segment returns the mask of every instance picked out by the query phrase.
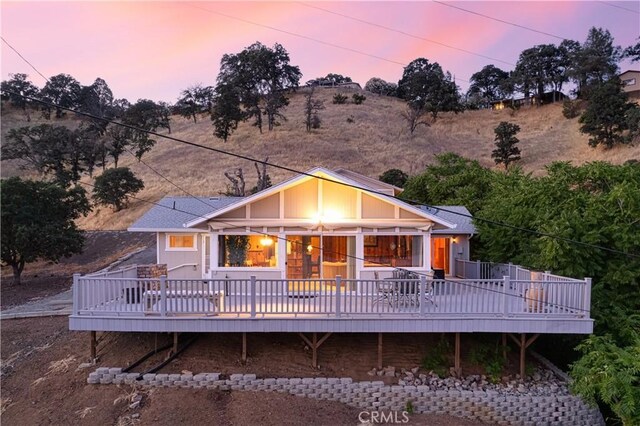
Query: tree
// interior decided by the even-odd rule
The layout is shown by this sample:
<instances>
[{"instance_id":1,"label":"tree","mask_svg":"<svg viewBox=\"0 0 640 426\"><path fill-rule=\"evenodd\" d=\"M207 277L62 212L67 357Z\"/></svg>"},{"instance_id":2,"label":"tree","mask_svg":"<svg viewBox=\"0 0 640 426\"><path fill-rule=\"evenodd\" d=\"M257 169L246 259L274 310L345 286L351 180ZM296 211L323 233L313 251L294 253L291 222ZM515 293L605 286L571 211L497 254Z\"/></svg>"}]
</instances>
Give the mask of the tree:
<instances>
[{"instance_id":1,"label":"tree","mask_svg":"<svg viewBox=\"0 0 640 426\"><path fill-rule=\"evenodd\" d=\"M50 78L41 91L40 94L42 98L50 103L57 105L56 110L56 118L60 118L65 114L61 107L74 109L73 108L78 108L82 90L80 83L74 78L67 74L59 74ZM50 119L51 110L51 106L44 106L43 111L46 118Z\"/></svg>"},{"instance_id":2,"label":"tree","mask_svg":"<svg viewBox=\"0 0 640 426\"><path fill-rule=\"evenodd\" d=\"M472 75L470 80L471 84L468 92L472 95L475 94L479 94L483 100L482 105L484 107L488 107L491 102L497 101L503 99L505 96L504 90L505 86L505 82L509 79L509 73L493 65L488 65Z\"/></svg>"},{"instance_id":3,"label":"tree","mask_svg":"<svg viewBox=\"0 0 640 426\"><path fill-rule=\"evenodd\" d=\"M12 106L22 109L28 121L30 121L30 116L28 108L26 108L34 102L24 97L37 97L39 93L39 89L28 80L28 75L26 74L16 73L18 74L9 74L12 78L2 82L0 86L0 92L2 92L2 99L10 101Z\"/></svg>"},{"instance_id":4,"label":"tree","mask_svg":"<svg viewBox=\"0 0 640 426\"><path fill-rule=\"evenodd\" d=\"M0 196L2 204L1 217L1 261L13 269L13 282L20 285L22 273L26 264L40 259L57 262L60 258L82 252L84 237L73 221L82 215L86 215L90 209L84 190L78 186L67 190L56 184L38 181L23 180L17 177L0 180Z\"/></svg>"},{"instance_id":5,"label":"tree","mask_svg":"<svg viewBox=\"0 0 640 426\"><path fill-rule=\"evenodd\" d=\"M400 188L404 187L409 177L406 173L399 169L389 169L379 176L379 180L386 183L393 185Z\"/></svg>"},{"instance_id":6,"label":"tree","mask_svg":"<svg viewBox=\"0 0 640 426\"><path fill-rule=\"evenodd\" d=\"M546 89L549 85L557 91L566 79L566 75L563 70L566 65L567 57L565 49L561 49L552 44L545 44L543 45L538 45L523 51L520 55L514 71L514 80L524 93L525 97L529 97L530 91L534 89L538 103L540 105Z\"/></svg>"},{"instance_id":7,"label":"tree","mask_svg":"<svg viewBox=\"0 0 640 426\"><path fill-rule=\"evenodd\" d=\"M267 124L270 131L279 124L279 119L286 120L285 116L281 113L281 109L287 105L289 101L285 94L287 89L297 87L301 76L299 67L290 65L290 58L283 46L276 43L272 49L257 42L237 54L225 54L221 60L220 71L217 79L216 92L220 91L224 86L233 87L238 93L237 99L244 109L244 119L254 118L254 124L262 133L262 115L267 116ZM218 121L235 122L235 108L227 107L223 111L229 110L234 113L229 119L223 119L216 115ZM235 97L229 97L229 101Z\"/></svg>"},{"instance_id":8,"label":"tree","mask_svg":"<svg viewBox=\"0 0 640 426\"><path fill-rule=\"evenodd\" d=\"M238 123L246 119L246 115L241 109L241 104L239 92L234 86L224 83L219 83L215 89L214 101L212 109L211 118L214 129L214 135L226 142L238 125Z\"/></svg>"},{"instance_id":9,"label":"tree","mask_svg":"<svg viewBox=\"0 0 640 426\"><path fill-rule=\"evenodd\" d=\"M613 411L622 421L622 425L640 425L640 333L636 330L640 329L640 322L635 315L628 330L630 337L621 347L611 336L596 336L592 335L579 345L576 349L584 355L571 366L571 375L574 380L571 384L572 391L580 395L590 402L594 404L599 400L611 407Z\"/></svg>"},{"instance_id":10,"label":"tree","mask_svg":"<svg viewBox=\"0 0 640 426\"><path fill-rule=\"evenodd\" d=\"M92 131L82 128L72 130L65 126L54 126L47 124L10 129L7 134L7 142L2 145L2 155L4 159L13 159L21 161L21 168L32 168L44 175L51 175L55 181L65 187L72 182L78 182L84 172L92 172L96 164L95 156L96 146L94 142L96 135Z\"/></svg>"},{"instance_id":11,"label":"tree","mask_svg":"<svg viewBox=\"0 0 640 426\"><path fill-rule=\"evenodd\" d=\"M516 145L520 140L515 136L520 130L519 126L515 124L507 122L502 122L494 129L495 135L495 142L496 148L492 152L492 157L497 164L503 163L507 169L509 164L520 159L520 150Z\"/></svg>"},{"instance_id":12,"label":"tree","mask_svg":"<svg viewBox=\"0 0 640 426\"><path fill-rule=\"evenodd\" d=\"M353 81L350 77L339 74L334 73L330 73L323 77L319 77L315 79L310 82L312 86L315 85L333 85L343 83L349 83Z\"/></svg>"},{"instance_id":13,"label":"tree","mask_svg":"<svg viewBox=\"0 0 640 426\"><path fill-rule=\"evenodd\" d=\"M627 47L624 51L623 53L623 57L628 58L633 62L635 62L640 61L640 41L635 44L635 45Z\"/></svg>"},{"instance_id":14,"label":"tree","mask_svg":"<svg viewBox=\"0 0 640 426\"><path fill-rule=\"evenodd\" d=\"M456 85L452 80L450 73L445 74L438 63L431 64L427 59L419 58L410 63L404 70L402 78L398 84L398 96L410 103L417 109L422 109L430 113L435 122L440 112L450 111L456 113L462 112L464 108L460 100L460 96Z\"/></svg>"},{"instance_id":15,"label":"tree","mask_svg":"<svg viewBox=\"0 0 640 426\"><path fill-rule=\"evenodd\" d=\"M412 135L418 126L423 125L430 128L430 123L426 119L427 111L417 103L408 102L406 108L400 114L405 120L409 126L410 134Z\"/></svg>"},{"instance_id":16,"label":"tree","mask_svg":"<svg viewBox=\"0 0 640 426\"><path fill-rule=\"evenodd\" d=\"M395 96L397 91L397 84L390 82L388 82L380 78L374 77L367 81L364 87L364 90L377 94L387 96Z\"/></svg>"},{"instance_id":17,"label":"tree","mask_svg":"<svg viewBox=\"0 0 640 426\"><path fill-rule=\"evenodd\" d=\"M570 71L570 75L578 86L578 94L580 98L588 99L591 88L617 76L619 68L618 63L622 55L622 49L618 46L614 45L614 40L609 31L598 28L592 27L589 31L587 38L578 51L575 51L573 55L573 64Z\"/></svg>"},{"instance_id":18,"label":"tree","mask_svg":"<svg viewBox=\"0 0 640 426\"><path fill-rule=\"evenodd\" d=\"M98 204L113 206L116 213L126 207L130 196L134 195L144 188L144 184L142 180L138 179L129 168L125 167L106 169L104 173L96 178L93 193L93 197Z\"/></svg>"},{"instance_id":19,"label":"tree","mask_svg":"<svg viewBox=\"0 0 640 426\"><path fill-rule=\"evenodd\" d=\"M199 83L189 87L181 92L181 95L176 104L176 111L182 116L189 119L193 119L194 123L197 123L197 114L203 114L210 113L214 99L214 88L210 86L204 86Z\"/></svg>"},{"instance_id":20,"label":"tree","mask_svg":"<svg viewBox=\"0 0 640 426\"><path fill-rule=\"evenodd\" d=\"M305 96L304 110L305 118L306 131L310 132L313 127L314 129L314 120L319 120L318 113L321 110L325 109L324 102L321 100L314 98L314 93L315 89L313 87Z\"/></svg>"},{"instance_id":21,"label":"tree","mask_svg":"<svg viewBox=\"0 0 640 426\"><path fill-rule=\"evenodd\" d=\"M630 128L627 119L627 115L631 109L638 108L635 105L627 102L627 95L622 89L621 81L617 78L614 78L591 89L589 103L586 109L578 121L583 125L579 128L581 132L590 135L589 145L595 147L601 144L606 148L610 148L619 143L624 143L628 140L623 133Z\"/></svg>"},{"instance_id":22,"label":"tree","mask_svg":"<svg viewBox=\"0 0 640 426\"><path fill-rule=\"evenodd\" d=\"M115 113L113 105L114 99L112 92L105 80L97 78L91 86L83 86L80 94L79 101L80 110L91 115L109 120L114 118ZM94 127L101 137L105 134L108 123L107 121L94 118L89 118L90 127Z\"/></svg>"},{"instance_id":23,"label":"tree","mask_svg":"<svg viewBox=\"0 0 640 426\"><path fill-rule=\"evenodd\" d=\"M423 173L409 178L400 197L409 200L415 200L432 205L465 205L473 215L484 205L484 199L488 196L492 184L495 179L494 172L483 167L476 161L467 159L453 153L445 153L436 156L436 164L429 165Z\"/></svg>"}]
</instances>

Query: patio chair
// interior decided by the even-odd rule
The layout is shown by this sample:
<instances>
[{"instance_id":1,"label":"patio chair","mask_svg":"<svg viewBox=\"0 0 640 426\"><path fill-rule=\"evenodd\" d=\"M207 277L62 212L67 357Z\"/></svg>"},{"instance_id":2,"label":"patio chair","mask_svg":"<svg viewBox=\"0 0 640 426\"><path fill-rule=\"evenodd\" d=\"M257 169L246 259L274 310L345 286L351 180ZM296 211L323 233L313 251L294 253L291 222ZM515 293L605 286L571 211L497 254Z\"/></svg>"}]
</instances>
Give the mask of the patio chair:
<instances>
[{"instance_id":1,"label":"patio chair","mask_svg":"<svg viewBox=\"0 0 640 426\"><path fill-rule=\"evenodd\" d=\"M387 302L390 306L394 306L397 301L397 297L396 286L394 281L383 279L382 281L379 277L379 274L376 270L374 273L374 279L376 282L376 287L377 297L373 300L373 304L381 302Z\"/></svg>"}]
</instances>

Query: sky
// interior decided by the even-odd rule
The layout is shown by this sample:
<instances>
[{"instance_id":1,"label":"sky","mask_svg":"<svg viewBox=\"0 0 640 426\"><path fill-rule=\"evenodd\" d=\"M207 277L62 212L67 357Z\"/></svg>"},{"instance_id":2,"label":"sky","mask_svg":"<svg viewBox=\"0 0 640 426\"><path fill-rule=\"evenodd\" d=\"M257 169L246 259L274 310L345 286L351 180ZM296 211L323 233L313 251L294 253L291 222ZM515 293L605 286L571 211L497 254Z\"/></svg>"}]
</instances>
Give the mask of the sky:
<instances>
[{"instance_id":1,"label":"sky","mask_svg":"<svg viewBox=\"0 0 640 426\"><path fill-rule=\"evenodd\" d=\"M553 1L537 2L513 1L487 2L481 1L447 2L448 6L434 1L397 2L168 2L92 2L86 1L64 2L4 1L0 2L2 37L47 78L60 73L70 74L84 85L89 85L98 77L105 79L116 97L134 102L141 98L174 103L184 89L196 83L214 86L222 54L238 52L257 41L270 46L280 42L290 54L291 64L299 66L303 75L302 82L331 73L346 75L363 85L373 76L396 83L401 77L404 65L422 56L451 72L462 89L466 91L470 76L489 63L506 70L512 69L521 51L538 44L560 43L562 37L584 42L589 29L594 26L609 29L618 45L625 47L636 43L640 33L640 2ZM46 82L2 41L1 56L1 77L4 81L13 73L27 73L34 84L41 88ZM622 62L621 70L640 69L640 63ZM537 32L496 21L479 14L533 29ZM466 12L455 7L466 9L478 14Z\"/></svg>"}]
</instances>

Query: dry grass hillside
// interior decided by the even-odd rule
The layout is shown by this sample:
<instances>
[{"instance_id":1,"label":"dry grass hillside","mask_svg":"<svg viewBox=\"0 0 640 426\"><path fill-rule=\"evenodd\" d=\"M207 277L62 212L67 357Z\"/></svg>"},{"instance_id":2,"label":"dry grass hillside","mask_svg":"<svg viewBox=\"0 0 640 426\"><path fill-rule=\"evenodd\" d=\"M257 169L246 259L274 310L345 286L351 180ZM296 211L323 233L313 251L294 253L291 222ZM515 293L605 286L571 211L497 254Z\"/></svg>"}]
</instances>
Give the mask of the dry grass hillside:
<instances>
[{"instance_id":1,"label":"dry grass hillside","mask_svg":"<svg viewBox=\"0 0 640 426\"><path fill-rule=\"evenodd\" d=\"M510 121L519 125L523 168L536 174L544 173L544 165L557 160L570 161L575 164L598 160L621 163L629 159L640 159L640 146L624 146L608 150L589 148L586 137L579 132L577 119L568 120L562 117L560 104L521 110L512 115L510 111L469 111L459 115L445 114L430 127L419 127L411 137L400 114L405 104L398 99L367 94L367 100L361 105L333 105L331 99L336 90L324 89L316 92L318 97L324 100L326 109L320 112L323 127L307 134L303 121L303 93L293 94L290 105L284 112L288 119L274 131L261 134L249 123L242 123L226 144L213 136L211 123L206 116L196 122L173 116L171 136L260 159L269 157L270 162L301 170L319 166L331 168L343 167L373 177L390 168L399 168L415 175L434 160L435 154L451 151L480 161L484 166L495 167L490 157L493 147L493 130L500 121ZM142 159L194 195L215 195L224 190L226 183L223 172L233 167L243 167L249 188L255 183L256 175L253 164L229 156L183 145L173 141L158 139L156 147ZM133 199L128 209L114 214L109 208L99 207L88 217L80 220L80 225L86 229L123 229L135 221L150 205ZM186 195L132 157L124 157L120 164L130 167L145 183L145 189L137 196L155 201L166 195ZM2 108L2 137L12 127L28 125L21 111ZM2 176L25 174L13 164L3 161ZM290 176L287 172L273 168L268 168L274 184ZM78 124L73 117L59 121L72 126ZM33 123L43 121L34 114Z\"/></svg>"}]
</instances>

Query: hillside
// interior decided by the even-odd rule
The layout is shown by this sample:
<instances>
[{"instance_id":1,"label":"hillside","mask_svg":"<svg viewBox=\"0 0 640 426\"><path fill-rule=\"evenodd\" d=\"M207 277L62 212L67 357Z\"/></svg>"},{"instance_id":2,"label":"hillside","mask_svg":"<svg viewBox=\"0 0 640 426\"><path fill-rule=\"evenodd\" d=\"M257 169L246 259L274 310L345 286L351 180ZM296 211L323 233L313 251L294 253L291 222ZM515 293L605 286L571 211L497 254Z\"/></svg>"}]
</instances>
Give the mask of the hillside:
<instances>
[{"instance_id":1,"label":"hillside","mask_svg":"<svg viewBox=\"0 0 640 426\"><path fill-rule=\"evenodd\" d=\"M490 157L493 146L493 130L500 121L512 121L522 128L519 136L523 159L520 163L525 170L537 174L544 173L544 166L554 160L570 161L576 164L598 160L621 163L629 159L640 159L640 146L617 147L610 150L589 148L586 136L579 133L577 119L567 120L562 116L560 104L520 110L512 116L510 111L469 111L459 115L445 114L432 126L418 128L412 138L400 114L405 105L398 99L368 94L364 104L335 105L330 102L335 90L324 89L317 92L319 98L324 100L326 109L320 112L323 127L307 134L303 121L303 93L291 95L291 103L284 112L288 119L274 131L261 134L249 123L242 123L226 144L213 136L210 120L205 116L195 124L181 117L172 117L171 136L261 159L269 157L270 162L301 170L319 166L331 168L344 167L375 178L388 168L399 168L415 175L434 159L434 154L450 151L478 160L485 166L495 167ZM257 176L252 163L159 138L156 147L142 159L193 195L215 195L224 190L227 181L222 172L231 168L243 167L248 188L254 185ZM129 208L116 214L107 208L99 207L86 218L79 220L84 229L124 229L149 208L149 204L133 199ZM144 180L146 187L137 197L156 201L166 195L186 195L132 157L123 157L121 165L131 167L136 174ZM20 111L5 107L2 112L2 137L12 127L29 125ZM6 160L2 165L2 177L25 173ZM288 177L289 173L270 167L269 172L274 184ZM77 120L72 117L56 121L71 126L77 125ZM31 125L44 121L35 114Z\"/></svg>"}]
</instances>

